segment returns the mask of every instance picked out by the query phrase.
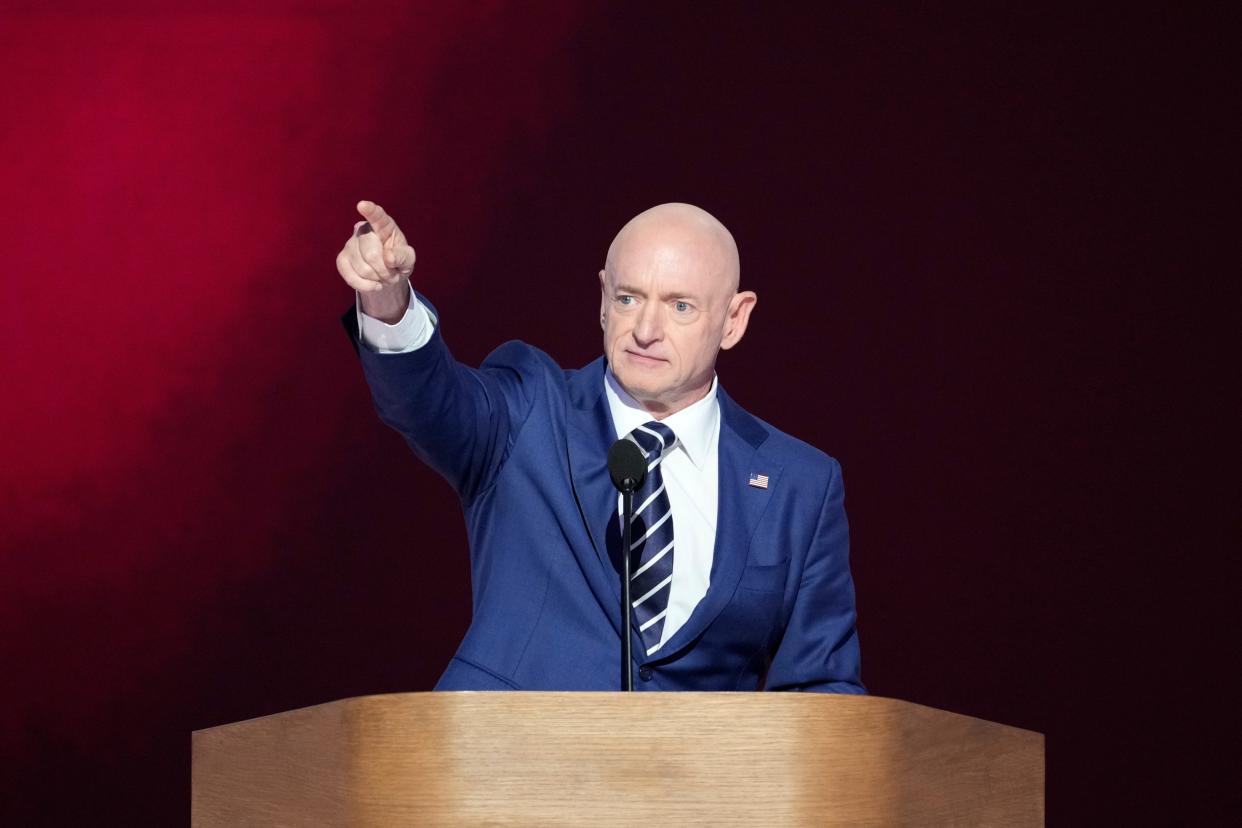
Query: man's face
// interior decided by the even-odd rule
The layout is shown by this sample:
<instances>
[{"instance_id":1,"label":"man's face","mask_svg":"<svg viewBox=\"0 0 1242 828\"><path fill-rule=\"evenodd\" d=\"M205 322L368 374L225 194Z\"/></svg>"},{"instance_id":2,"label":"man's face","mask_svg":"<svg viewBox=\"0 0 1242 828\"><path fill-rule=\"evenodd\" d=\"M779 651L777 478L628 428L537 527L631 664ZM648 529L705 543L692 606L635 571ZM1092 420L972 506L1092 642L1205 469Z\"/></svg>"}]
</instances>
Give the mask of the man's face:
<instances>
[{"instance_id":1,"label":"man's face","mask_svg":"<svg viewBox=\"0 0 1242 828\"><path fill-rule=\"evenodd\" d=\"M744 330L753 294L737 294L728 272L729 263L712 239L675 231L634 232L611 250L607 267L601 273L601 318L606 358L621 386L655 416L668 416L702 398L710 386L719 349L733 346Z\"/></svg>"}]
</instances>

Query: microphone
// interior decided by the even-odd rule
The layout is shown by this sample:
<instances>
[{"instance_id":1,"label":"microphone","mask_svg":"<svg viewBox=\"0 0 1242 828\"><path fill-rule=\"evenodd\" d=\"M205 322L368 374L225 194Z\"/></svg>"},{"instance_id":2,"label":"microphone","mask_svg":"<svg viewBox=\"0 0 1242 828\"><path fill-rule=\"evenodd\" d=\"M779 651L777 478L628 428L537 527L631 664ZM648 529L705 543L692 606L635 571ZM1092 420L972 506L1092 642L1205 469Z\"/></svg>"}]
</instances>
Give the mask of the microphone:
<instances>
[{"instance_id":1,"label":"microphone","mask_svg":"<svg viewBox=\"0 0 1242 828\"><path fill-rule=\"evenodd\" d=\"M614 486L623 493L631 492L641 486L647 471L647 461L641 449L631 440L622 438L613 444L608 453L608 469Z\"/></svg>"},{"instance_id":2,"label":"microphone","mask_svg":"<svg viewBox=\"0 0 1242 828\"><path fill-rule=\"evenodd\" d=\"M633 691L631 567L631 529L633 506L633 492L642 484L647 472L647 460L641 449L631 440L623 438L614 443L609 450L607 460L609 473L614 485L622 494L623 508L621 557L622 596L621 600L622 634L621 667L622 690Z\"/></svg>"}]
</instances>

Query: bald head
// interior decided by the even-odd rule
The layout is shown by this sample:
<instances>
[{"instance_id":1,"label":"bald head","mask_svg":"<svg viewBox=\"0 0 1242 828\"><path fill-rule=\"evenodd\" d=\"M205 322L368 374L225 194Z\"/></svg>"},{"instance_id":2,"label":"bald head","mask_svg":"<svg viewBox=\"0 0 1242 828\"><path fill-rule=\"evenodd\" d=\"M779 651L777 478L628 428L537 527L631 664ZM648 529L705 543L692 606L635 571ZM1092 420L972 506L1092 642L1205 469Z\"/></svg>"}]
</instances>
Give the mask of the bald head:
<instances>
[{"instance_id":1,"label":"bald head","mask_svg":"<svg viewBox=\"0 0 1242 828\"><path fill-rule=\"evenodd\" d=\"M615 378L632 397L657 418L668 416L702 398L711 387L718 351L731 348L741 339L756 301L753 291L738 292L740 267L736 243L727 229L708 212L688 204L668 203L648 209L628 222L612 241L600 278L601 292L600 322L603 328L605 353Z\"/></svg>"},{"instance_id":2,"label":"bald head","mask_svg":"<svg viewBox=\"0 0 1242 828\"><path fill-rule=\"evenodd\" d=\"M673 202L655 206L637 215L622 228L608 249L605 271L614 272L623 260L628 264L635 259L647 259L667 263L677 258L690 258L709 270L719 283L723 295L731 295L739 289L740 265L737 247L732 235L724 225L708 212L694 205Z\"/></svg>"}]
</instances>

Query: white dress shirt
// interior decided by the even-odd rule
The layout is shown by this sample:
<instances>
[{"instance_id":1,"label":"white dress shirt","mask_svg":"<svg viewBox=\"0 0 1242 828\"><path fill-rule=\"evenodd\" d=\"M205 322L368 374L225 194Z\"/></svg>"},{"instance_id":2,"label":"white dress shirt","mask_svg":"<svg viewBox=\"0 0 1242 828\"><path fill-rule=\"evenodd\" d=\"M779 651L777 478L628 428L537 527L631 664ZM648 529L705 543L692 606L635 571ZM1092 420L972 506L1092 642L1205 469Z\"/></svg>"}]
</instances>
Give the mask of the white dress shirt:
<instances>
[{"instance_id":1,"label":"white dress shirt","mask_svg":"<svg viewBox=\"0 0 1242 828\"><path fill-rule=\"evenodd\" d=\"M673 571L668 606L660 642L651 652L661 648L685 622L707 591L713 558L718 510L718 452L720 417L717 395L717 381L714 377L710 389L702 399L659 421L673 431L677 441L660 465L674 524ZM618 439L654 418L621 387L609 368L605 377L606 393ZM623 507L618 493L618 515Z\"/></svg>"},{"instance_id":2,"label":"white dress shirt","mask_svg":"<svg viewBox=\"0 0 1242 828\"><path fill-rule=\"evenodd\" d=\"M662 647L687 620L708 589L713 559L718 511L718 455L720 416L715 377L705 397L660 421L677 436L675 446L662 462L661 467L674 523L673 576L661 640L653 652ZM391 326L356 309L362 342L377 353L403 353L419 349L430 340L436 320L411 291L410 307L401 320ZM654 417L625 391L608 368L605 375L605 392L618 439ZM622 507L618 494L618 515Z\"/></svg>"}]
</instances>

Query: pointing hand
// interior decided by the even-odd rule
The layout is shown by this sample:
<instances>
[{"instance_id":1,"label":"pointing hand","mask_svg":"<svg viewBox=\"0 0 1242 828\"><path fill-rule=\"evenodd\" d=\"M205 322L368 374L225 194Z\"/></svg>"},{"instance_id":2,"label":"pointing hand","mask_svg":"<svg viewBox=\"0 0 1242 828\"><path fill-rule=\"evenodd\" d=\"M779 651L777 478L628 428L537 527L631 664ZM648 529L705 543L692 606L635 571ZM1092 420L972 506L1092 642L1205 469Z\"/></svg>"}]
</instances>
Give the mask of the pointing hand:
<instances>
[{"instance_id":1,"label":"pointing hand","mask_svg":"<svg viewBox=\"0 0 1242 828\"><path fill-rule=\"evenodd\" d=\"M364 200L357 203L357 210L364 220L355 224L353 233L338 255L336 261L338 271L347 284L358 291L363 312L392 324L401 318L409 304L410 278L415 262L415 252L394 220L377 204Z\"/></svg>"}]
</instances>

